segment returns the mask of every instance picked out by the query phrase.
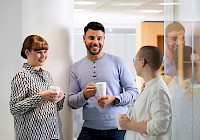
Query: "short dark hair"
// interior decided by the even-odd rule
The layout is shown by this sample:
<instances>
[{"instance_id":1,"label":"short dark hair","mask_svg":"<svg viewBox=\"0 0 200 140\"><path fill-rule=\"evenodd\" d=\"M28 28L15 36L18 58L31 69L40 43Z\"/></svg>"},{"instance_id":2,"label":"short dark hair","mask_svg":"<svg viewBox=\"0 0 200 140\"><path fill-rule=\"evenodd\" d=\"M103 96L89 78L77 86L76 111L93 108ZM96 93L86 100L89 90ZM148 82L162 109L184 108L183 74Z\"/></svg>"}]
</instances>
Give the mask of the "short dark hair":
<instances>
[{"instance_id":1,"label":"short dark hair","mask_svg":"<svg viewBox=\"0 0 200 140\"><path fill-rule=\"evenodd\" d=\"M27 39L24 40L21 52L21 56L26 59L27 59L27 57L25 53L25 51L27 48L30 52L32 50L36 51L43 50L48 50L48 44L46 40L41 37L37 35L31 35L25 38Z\"/></svg>"},{"instance_id":2,"label":"short dark hair","mask_svg":"<svg viewBox=\"0 0 200 140\"><path fill-rule=\"evenodd\" d=\"M142 47L141 47L138 54L140 58L144 58L146 61L146 62L152 70L158 70L160 68L163 61L163 55L161 51L158 47L154 46L144 46Z\"/></svg>"},{"instance_id":3,"label":"short dark hair","mask_svg":"<svg viewBox=\"0 0 200 140\"><path fill-rule=\"evenodd\" d=\"M165 30L165 34L167 37L168 33L169 33L173 31L183 31L185 34L185 29L182 24L181 24L177 22L173 23L170 23L169 26L168 24Z\"/></svg>"},{"instance_id":4,"label":"short dark hair","mask_svg":"<svg viewBox=\"0 0 200 140\"><path fill-rule=\"evenodd\" d=\"M86 25L88 26L85 26L84 31L85 36L87 34L85 33L89 30L88 29L96 30L100 30L104 32L105 34L105 30L104 27L101 23L97 22L91 22Z\"/></svg>"}]
</instances>

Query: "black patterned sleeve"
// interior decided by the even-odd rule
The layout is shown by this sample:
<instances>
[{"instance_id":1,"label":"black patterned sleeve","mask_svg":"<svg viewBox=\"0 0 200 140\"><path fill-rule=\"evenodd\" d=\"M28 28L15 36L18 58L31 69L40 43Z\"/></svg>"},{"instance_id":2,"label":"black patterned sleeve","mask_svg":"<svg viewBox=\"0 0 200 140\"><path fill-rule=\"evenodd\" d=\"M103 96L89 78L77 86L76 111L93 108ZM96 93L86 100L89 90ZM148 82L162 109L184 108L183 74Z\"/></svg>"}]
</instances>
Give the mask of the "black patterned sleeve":
<instances>
[{"instance_id":1,"label":"black patterned sleeve","mask_svg":"<svg viewBox=\"0 0 200 140\"><path fill-rule=\"evenodd\" d=\"M57 103L57 110L60 111L63 107L64 102L65 98L65 96L61 101Z\"/></svg>"},{"instance_id":2,"label":"black patterned sleeve","mask_svg":"<svg viewBox=\"0 0 200 140\"><path fill-rule=\"evenodd\" d=\"M40 104L44 102L39 94L36 94L32 96L29 96L29 90L27 80L25 76L26 75L22 73L18 73L13 79L11 82L11 91L10 104L9 102L11 114L15 115L18 114L23 114L33 109L38 107Z\"/></svg>"}]
</instances>

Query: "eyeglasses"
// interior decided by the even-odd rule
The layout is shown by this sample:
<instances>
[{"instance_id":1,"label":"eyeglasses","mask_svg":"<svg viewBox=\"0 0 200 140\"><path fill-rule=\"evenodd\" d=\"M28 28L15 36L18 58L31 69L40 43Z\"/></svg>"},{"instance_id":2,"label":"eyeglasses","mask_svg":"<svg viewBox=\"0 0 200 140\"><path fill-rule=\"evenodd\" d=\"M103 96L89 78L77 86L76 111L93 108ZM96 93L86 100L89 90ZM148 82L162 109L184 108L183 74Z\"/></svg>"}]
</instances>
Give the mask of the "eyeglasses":
<instances>
[{"instance_id":1,"label":"eyeglasses","mask_svg":"<svg viewBox=\"0 0 200 140\"><path fill-rule=\"evenodd\" d=\"M133 63L138 59L142 60L141 59L143 58L133 58ZM147 61L148 60L144 59L145 63L147 63Z\"/></svg>"},{"instance_id":2,"label":"eyeglasses","mask_svg":"<svg viewBox=\"0 0 200 140\"><path fill-rule=\"evenodd\" d=\"M138 59L142 59L140 58L133 58L133 63Z\"/></svg>"}]
</instances>

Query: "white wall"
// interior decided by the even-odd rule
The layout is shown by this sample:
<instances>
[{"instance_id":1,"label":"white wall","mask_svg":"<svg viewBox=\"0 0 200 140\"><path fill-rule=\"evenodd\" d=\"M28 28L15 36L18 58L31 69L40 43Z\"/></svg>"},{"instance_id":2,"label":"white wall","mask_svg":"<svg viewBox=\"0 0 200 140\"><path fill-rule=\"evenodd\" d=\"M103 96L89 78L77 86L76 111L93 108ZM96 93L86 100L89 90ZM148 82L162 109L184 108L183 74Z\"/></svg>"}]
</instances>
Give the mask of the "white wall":
<instances>
[{"instance_id":1,"label":"white wall","mask_svg":"<svg viewBox=\"0 0 200 140\"><path fill-rule=\"evenodd\" d=\"M0 115L0 139L10 140L14 140L14 135L13 118L10 112L9 107L9 102L11 90L10 89L10 84L11 80L17 71L20 69L21 65L20 51L21 45L21 18L22 20L21 11L21 1L9 0L1 0L0 3L0 40L1 44L0 46L1 50L0 61L1 66L0 71L0 80L1 78L0 84L1 86L0 91Z\"/></svg>"},{"instance_id":2,"label":"white wall","mask_svg":"<svg viewBox=\"0 0 200 140\"><path fill-rule=\"evenodd\" d=\"M67 101L68 90L69 82L69 74L70 66L72 65L73 49L73 1L69 0L33 0L23 0L22 7L22 37L24 38L31 34L35 34L40 35L46 39L50 47L49 52L49 56L45 65L45 69L47 69L52 74L54 81L56 85L60 86L65 93L66 97L63 110L60 113L62 131L62 135L64 140L69 140L73 139L73 115L72 111L69 107Z\"/></svg>"},{"instance_id":3,"label":"white wall","mask_svg":"<svg viewBox=\"0 0 200 140\"><path fill-rule=\"evenodd\" d=\"M62 140L73 140L73 115L72 111L68 106L67 100L69 81L69 71L72 64L73 52L73 1L71 0L22 0L18 1L12 0L0 0L0 18L1 16L0 25L1 56L0 54L1 62L1 89L0 108L1 114L0 125L0 133L1 139L11 140L14 139L14 130L13 117L10 113L9 109L10 87L10 83L13 77L16 73L22 67L22 63L26 61L21 58L20 53L23 41L28 35L32 34L36 34L41 36L46 39L49 44L50 48L49 52L49 56L45 64L44 69L48 70L52 75L54 79L55 84L61 87L64 92L65 92L66 96L64 107L60 114L60 118L62 130Z\"/></svg>"}]
</instances>

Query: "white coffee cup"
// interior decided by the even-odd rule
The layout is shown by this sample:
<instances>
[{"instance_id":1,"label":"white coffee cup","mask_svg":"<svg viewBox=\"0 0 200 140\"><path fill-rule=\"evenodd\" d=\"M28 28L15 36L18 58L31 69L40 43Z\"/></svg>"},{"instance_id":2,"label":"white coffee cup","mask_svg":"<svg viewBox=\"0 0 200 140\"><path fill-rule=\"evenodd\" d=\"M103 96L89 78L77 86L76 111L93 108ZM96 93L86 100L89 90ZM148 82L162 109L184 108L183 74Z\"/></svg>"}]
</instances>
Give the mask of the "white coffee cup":
<instances>
[{"instance_id":1,"label":"white coffee cup","mask_svg":"<svg viewBox=\"0 0 200 140\"><path fill-rule=\"evenodd\" d=\"M99 82L97 83L96 84L96 92L99 97L105 96L106 94L106 82Z\"/></svg>"},{"instance_id":2,"label":"white coffee cup","mask_svg":"<svg viewBox=\"0 0 200 140\"><path fill-rule=\"evenodd\" d=\"M122 129L119 124L119 119L122 115L126 115L127 117L127 114L125 113L116 113L115 116L118 128L118 130L122 130Z\"/></svg>"},{"instance_id":3,"label":"white coffee cup","mask_svg":"<svg viewBox=\"0 0 200 140\"><path fill-rule=\"evenodd\" d=\"M57 92L57 94L55 98L58 98L59 97L60 87L56 86L50 86L50 90L54 92Z\"/></svg>"}]
</instances>

